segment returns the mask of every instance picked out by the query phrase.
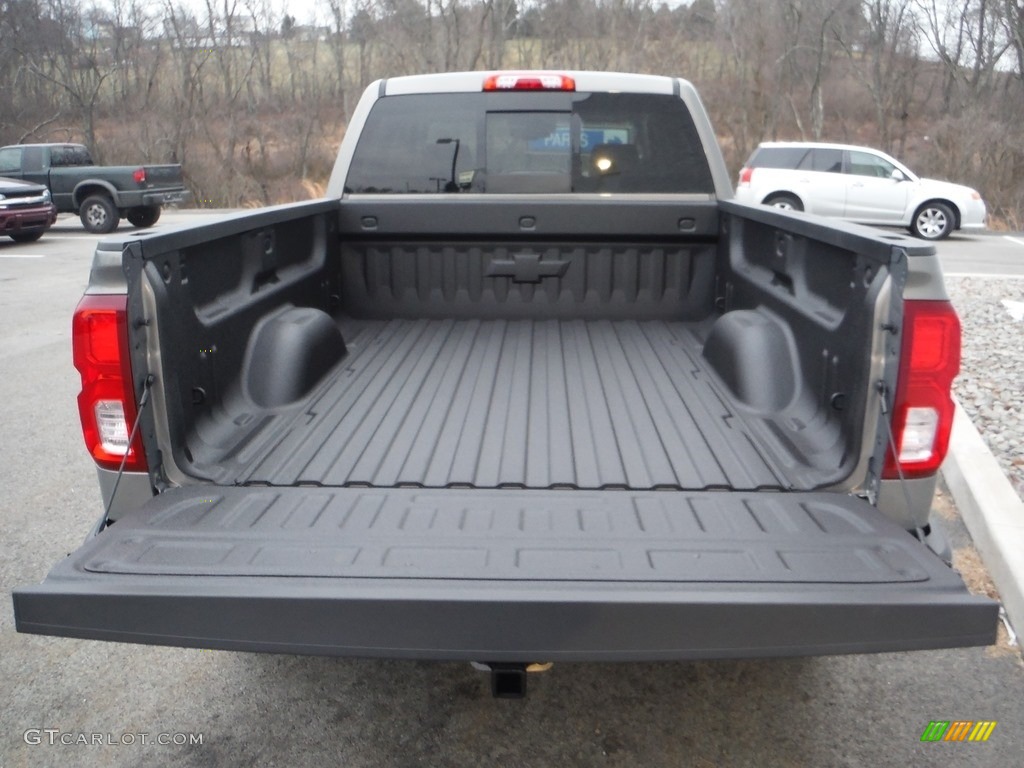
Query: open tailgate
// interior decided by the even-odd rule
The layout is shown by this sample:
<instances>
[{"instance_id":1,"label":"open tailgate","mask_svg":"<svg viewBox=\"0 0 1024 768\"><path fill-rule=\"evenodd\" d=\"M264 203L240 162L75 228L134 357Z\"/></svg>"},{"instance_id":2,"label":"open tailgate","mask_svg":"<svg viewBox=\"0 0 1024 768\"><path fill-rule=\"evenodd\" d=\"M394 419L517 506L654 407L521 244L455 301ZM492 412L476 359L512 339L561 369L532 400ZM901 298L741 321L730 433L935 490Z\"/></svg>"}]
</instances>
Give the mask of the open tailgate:
<instances>
[{"instance_id":1,"label":"open tailgate","mask_svg":"<svg viewBox=\"0 0 1024 768\"><path fill-rule=\"evenodd\" d=\"M995 641L998 604L967 592L959 577L929 550L862 500L833 493L782 493L377 489L190 487L167 491L95 536L55 567L42 584L14 590L17 630L39 634L180 646L314 654L506 661L683 659L807 655L985 645Z\"/></svg>"}]
</instances>

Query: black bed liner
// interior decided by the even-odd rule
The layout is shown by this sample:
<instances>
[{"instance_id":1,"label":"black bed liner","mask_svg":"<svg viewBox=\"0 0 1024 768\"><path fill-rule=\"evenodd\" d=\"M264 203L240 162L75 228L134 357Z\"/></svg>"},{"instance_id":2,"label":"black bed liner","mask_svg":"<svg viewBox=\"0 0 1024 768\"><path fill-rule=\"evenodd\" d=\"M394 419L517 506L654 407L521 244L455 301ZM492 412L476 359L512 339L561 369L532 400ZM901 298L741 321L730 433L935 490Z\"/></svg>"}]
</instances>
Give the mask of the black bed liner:
<instances>
[{"instance_id":1,"label":"black bed liner","mask_svg":"<svg viewBox=\"0 0 1024 768\"><path fill-rule=\"evenodd\" d=\"M349 355L290 422L268 429L262 450L248 449L195 468L219 481L287 486L292 484L448 487L605 488L758 489L814 486L816 455L798 455L743 413L715 381L701 352L703 323L584 320L412 320L364 321L347 329Z\"/></svg>"},{"instance_id":2,"label":"black bed liner","mask_svg":"<svg viewBox=\"0 0 1024 768\"><path fill-rule=\"evenodd\" d=\"M832 493L771 493L374 489L273 489L189 487L168 491L106 529L53 569L43 584L14 591L17 629L44 634L174 645L304 653L490 660L709 658L855 652L989 644L994 638L996 603L968 594L958 576L914 538L888 521L864 501Z\"/></svg>"}]
</instances>

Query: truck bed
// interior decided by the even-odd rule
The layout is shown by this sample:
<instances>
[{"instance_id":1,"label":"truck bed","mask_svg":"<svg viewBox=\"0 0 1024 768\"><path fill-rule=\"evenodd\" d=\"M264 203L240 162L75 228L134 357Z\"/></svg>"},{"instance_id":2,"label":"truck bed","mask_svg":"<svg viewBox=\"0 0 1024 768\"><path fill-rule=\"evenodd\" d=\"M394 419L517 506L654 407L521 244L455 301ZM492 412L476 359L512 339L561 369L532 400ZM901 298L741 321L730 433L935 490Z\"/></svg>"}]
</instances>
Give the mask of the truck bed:
<instances>
[{"instance_id":1,"label":"truck bed","mask_svg":"<svg viewBox=\"0 0 1024 768\"><path fill-rule=\"evenodd\" d=\"M718 488L747 489L790 486L785 470L755 438L736 407L713 382L700 351L706 323L613 321L403 319L386 321L344 321L349 354L307 404L285 424L273 425L267 447L235 463L236 480L248 483L443 487L604 488ZM807 464L804 458L789 457L789 464Z\"/></svg>"},{"instance_id":2,"label":"truck bed","mask_svg":"<svg viewBox=\"0 0 1024 768\"><path fill-rule=\"evenodd\" d=\"M579 230L598 227L606 210L601 206L554 212L574 227L558 237L480 240L473 236L359 234L362 220L388 220L396 230L422 226L398 205L377 203L344 207L339 224L327 216L284 219L281 223L194 246L168 235L161 254L141 260L156 301L161 354L168 423L181 485L199 479L222 485L542 489L813 490L842 484L857 467L868 377L878 353L862 345L885 273L845 247L821 243L813 260L793 245L794 256L780 261L771 234L746 221L740 248L719 249L712 219L699 234L671 241L658 213L675 226L678 209L638 207L635 225L661 235L585 242ZM470 206L464 218L430 210L430 227L485 219L489 209ZM695 205L694 220L715 209Z\"/></svg>"}]
</instances>

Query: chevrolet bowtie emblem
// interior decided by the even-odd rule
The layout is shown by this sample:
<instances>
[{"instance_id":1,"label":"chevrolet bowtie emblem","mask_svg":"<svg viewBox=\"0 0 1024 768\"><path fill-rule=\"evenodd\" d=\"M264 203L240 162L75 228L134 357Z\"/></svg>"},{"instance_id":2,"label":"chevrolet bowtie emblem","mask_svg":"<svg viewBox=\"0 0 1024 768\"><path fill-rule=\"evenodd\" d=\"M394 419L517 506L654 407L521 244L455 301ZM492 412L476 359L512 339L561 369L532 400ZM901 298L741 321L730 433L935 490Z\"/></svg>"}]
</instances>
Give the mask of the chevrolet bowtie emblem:
<instances>
[{"instance_id":1,"label":"chevrolet bowtie emblem","mask_svg":"<svg viewBox=\"0 0 1024 768\"><path fill-rule=\"evenodd\" d=\"M563 277L569 266L569 262L562 260L552 260L542 261L540 254L527 252L514 254L511 259L496 259L491 261L486 272L487 277L510 277L515 283L539 283L545 277Z\"/></svg>"}]
</instances>

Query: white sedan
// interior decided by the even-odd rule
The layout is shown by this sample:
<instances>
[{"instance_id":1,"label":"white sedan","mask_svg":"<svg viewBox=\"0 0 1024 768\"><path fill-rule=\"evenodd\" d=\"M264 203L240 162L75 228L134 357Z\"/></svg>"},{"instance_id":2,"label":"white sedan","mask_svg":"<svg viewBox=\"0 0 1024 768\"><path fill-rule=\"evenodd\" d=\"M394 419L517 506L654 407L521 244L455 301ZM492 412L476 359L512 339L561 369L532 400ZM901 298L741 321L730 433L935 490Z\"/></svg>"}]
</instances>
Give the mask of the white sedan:
<instances>
[{"instance_id":1,"label":"white sedan","mask_svg":"<svg viewBox=\"0 0 1024 768\"><path fill-rule=\"evenodd\" d=\"M956 229L979 229L985 227L986 207L979 192L966 186L919 177L892 157L871 148L837 144L796 142L767 142L759 145L740 172L735 198L740 202L765 204L781 208L837 217L864 224L907 227L915 236L931 240L943 239Z\"/></svg>"}]
</instances>

